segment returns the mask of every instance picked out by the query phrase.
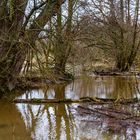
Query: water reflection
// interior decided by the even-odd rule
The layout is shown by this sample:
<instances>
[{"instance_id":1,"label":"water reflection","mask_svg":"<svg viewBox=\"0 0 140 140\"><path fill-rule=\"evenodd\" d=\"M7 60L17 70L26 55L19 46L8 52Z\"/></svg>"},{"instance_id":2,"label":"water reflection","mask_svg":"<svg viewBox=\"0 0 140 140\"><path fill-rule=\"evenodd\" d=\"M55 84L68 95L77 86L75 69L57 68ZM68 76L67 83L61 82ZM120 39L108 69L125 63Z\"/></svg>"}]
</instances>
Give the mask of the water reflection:
<instances>
[{"instance_id":1,"label":"water reflection","mask_svg":"<svg viewBox=\"0 0 140 140\"><path fill-rule=\"evenodd\" d=\"M69 108L70 106L71 105L59 104L46 104L40 105L22 104L17 104L17 107L21 113L25 122L26 127L31 133L31 137L36 140L70 140L74 138L72 134L73 134L74 128L74 121L72 117L72 115ZM65 97L65 86L54 87L55 97L55 98L60 99L66 98Z\"/></svg>"},{"instance_id":2,"label":"water reflection","mask_svg":"<svg viewBox=\"0 0 140 140\"><path fill-rule=\"evenodd\" d=\"M103 117L97 113L90 113L85 110L83 110L79 107L81 106L92 109L97 108L98 110L102 107L98 105L84 104L33 104L16 104L6 103L1 101L0 104L1 105L0 112L0 139L8 140L10 139L15 140L19 139L28 140L32 139L35 140L125 140L134 139L138 140L140 137L140 124L137 124L138 128L134 122L127 126L128 122L123 123L119 120L111 119L107 117ZM67 98L77 99L81 97L86 96L105 98L133 98L137 96L139 97L139 94L136 88L136 80L131 77L88 77L90 78L85 77L82 79L77 79L75 82L68 85L61 85L49 87L44 87L40 89L36 89L27 91L22 95L21 95L16 98L23 98L27 99L34 98L62 99ZM127 111L136 116L140 116L140 106L128 105L130 106L124 105L125 106L120 105L114 106L109 105L104 107L114 108L114 109ZM139 81L138 84L139 87Z\"/></svg>"},{"instance_id":3,"label":"water reflection","mask_svg":"<svg viewBox=\"0 0 140 140\"><path fill-rule=\"evenodd\" d=\"M20 111L19 113L15 105L11 103L4 101L1 100L0 103L0 140L31 140L30 133L30 132L26 130L26 127L21 115Z\"/></svg>"},{"instance_id":4,"label":"water reflection","mask_svg":"<svg viewBox=\"0 0 140 140\"><path fill-rule=\"evenodd\" d=\"M57 96L59 96L59 98L65 98L77 99L81 97L90 96L90 97L109 98L122 98L126 99L130 98L139 97L138 91L136 87L140 86L140 82L138 80L136 83L136 79L133 77L83 77L85 78L75 80L74 82L68 85L58 85L50 87L48 87L46 86L41 89L26 91L27 92L23 95L19 97L22 98L46 98L51 99L58 98ZM62 92L65 95L61 95Z\"/></svg>"},{"instance_id":5,"label":"water reflection","mask_svg":"<svg viewBox=\"0 0 140 140\"><path fill-rule=\"evenodd\" d=\"M135 78L129 77L99 77L95 78L85 78L84 80L80 80L76 82L75 83L73 89L74 93L77 93L75 94L79 96L77 97L89 96L93 97L108 98L118 98L116 97L125 98L131 98L135 97L138 93L137 89L136 88L136 82ZM70 88L71 87L72 89L72 85L67 86Z\"/></svg>"},{"instance_id":6,"label":"water reflection","mask_svg":"<svg viewBox=\"0 0 140 140\"><path fill-rule=\"evenodd\" d=\"M79 114L78 110L74 111L70 108L77 108L78 105L72 104L67 105L65 104L53 104L35 105L19 104L17 106L23 116L27 129L31 131L32 138L38 140L42 139L43 140L89 140L87 139L94 140L103 140L120 139L124 140L130 138L130 133L127 131L134 131L135 135L133 133L133 138L139 135L139 129L131 130L131 128L125 129L121 126L116 127L113 125L115 121L115 119L113 123L110 119L103 120L105 119L97 115L89 115L85 113ZM138 93L135 87L136 82L134 78L124 77L95 77L97 78L91 77L84 77L83 79L79 79L72 83L68 85L64 85L54 86L49 88L47 87L37 90L28 91L23 95L18 98L35 98L33 97L39 98L60 99L69 98L76 99L85 96L94 96L104 98L135 98ZM140 110L132 107L123 107L136 115L138 114L135 110ZM115 125L118 125L117 122ZM119 130L121 130L119 134ZM115 107L118 108L120 107Z\"/></svg>"},{"instance_id":7,"label":"water reflection","mask_svg":"<svg viewBox=\"0 0 140 140\"><path fill-rule=\"evenodd\" d=\"M77 113L78 113L75 117L78 121L75 123L78 125L79 129L79 135L80 139L85 140L91 139L89 140L139 140L140 136L140 124L133 123L133 118L131 121L131 119L127 121L126 119L126 121L119 119L108 117L95 112L93 113L88 114L88 111L85 110L83 114L83 112L81 109L77 109ZM87 106L86 104L86 108L88 107L96 108L100 109L100 106ZM117 107L118 109L120 108L118 107ZM123 107L125 106L120 106Z\"/></svg>"}]
</instances>

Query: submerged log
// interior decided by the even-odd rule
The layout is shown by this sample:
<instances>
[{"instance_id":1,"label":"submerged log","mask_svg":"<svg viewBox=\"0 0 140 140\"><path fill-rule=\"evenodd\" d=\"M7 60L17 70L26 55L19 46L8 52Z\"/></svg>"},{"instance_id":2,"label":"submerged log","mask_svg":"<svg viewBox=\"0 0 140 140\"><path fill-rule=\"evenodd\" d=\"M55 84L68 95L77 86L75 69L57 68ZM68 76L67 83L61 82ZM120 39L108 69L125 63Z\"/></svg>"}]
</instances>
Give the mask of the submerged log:
<instances>
[{"instance_id":1,"label":"submerged log","mask_svg":"<svg viewBox=\"0 0 140 140\"><path fill-rule=\"evenodd\" d=\"M83 97L78 100L70 99L40 99L36 98L30 99L14 99L13 102L16 103L78 103L87 102L91 102L95 104L103 104L116 103L116 101L118 99L107 99L103 98L87 97ZM138 99L136 98L132 98L134 99L121 99L117 101L117 103L125 104L129 103L133 103L138 102Z\"/></svg>"},{"instance_id":2,"label":"submerged log","mask_svg":"<svg viewBox=\"0 0 140 140\"><path fill-rule=\"evenodd\" d=\"M81 102L81 100L77 100L67 99L38 99L35 98L31 99L14 99L13 102L16 103L72 103Z\"/></svg>"}]
</instances>

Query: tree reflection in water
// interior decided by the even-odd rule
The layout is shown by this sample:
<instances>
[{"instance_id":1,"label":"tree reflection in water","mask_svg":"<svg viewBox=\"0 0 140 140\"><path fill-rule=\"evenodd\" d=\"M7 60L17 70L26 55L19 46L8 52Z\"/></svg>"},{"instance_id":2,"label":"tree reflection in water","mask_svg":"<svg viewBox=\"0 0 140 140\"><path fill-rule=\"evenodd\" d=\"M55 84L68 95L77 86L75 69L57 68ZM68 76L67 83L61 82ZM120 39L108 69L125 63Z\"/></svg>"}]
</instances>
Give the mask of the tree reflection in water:
<instances>
[{"instance_id":1,"label":"tree reflection in water","mask_svg":"<svg viewBox=\"0 0 140 140\"><path fill-rule=\"evenodd\" d=\"M39 105L39 104L34 105L28 104L17 104L17 108L21 113L27 129L31 133L31 137L36 140L79 140L98 139L103 140L108 139L131 139L135 138L136 139L140 137L140 128L133 129L130 127L126 128L121 126L116 126L118 125L115 121L108 118L103 118L95 114L81 113L74 108L78 108L79 104L66 104L60 103L62 104L43 104ZM64 85L55 86L50 88L46 87L38 90L32 90L32 92L27 93L18 98L48 98L50 99L57 98L55 99L73 98L73 99L78 98L85 96L97 97L106 98L122 98L127 99L133 98L139 96L136 90L135 81L133 78L125 77L100 77L96 78L90 77L92 78L78 79L73 83L66 86ZM133 106L113 106L115 110L116 109L123 109L128 111L135 115L139 115L140 108L137 108ZM87 103L84 107L88 107Z\"/></svg>"},{"instance_id":2,"label":"tree reflection in water","mask_svg":"<svg viewBox=\"0 0 140 140\"><path fill-rule=\"evenodd\" d=\"M75 117L79 119L79 124L77 121L76 123L78 126L80 140L89 140L87 139L96 140L139 140L140 136L140 118L138 117L137 121L133 120L133 119L123 120L111 117L102 115L101 114L96 112L97 111L91 112L90 112L87 110L86 109L82 111L81 108L76 109L78 113ZM99 108L99 110L101 106L91 105L87 106L86 104L85 107L87 108L91 108L92 110L95 108ZM115 115L122 115L119 113ZM125 106L121 106L124 108L125 108ZM111 107L110 105L107 107ZM120 109L118 108L116 107L116 109Z\"/></svg>"},{"instance_id":3,"label":"tree reflection in water","mask_svg":"<svg viewBox=\"0 0 140 140\"><path fill-rule=\"evenodd\" d=\"M63 104L46 104L40 105L22 104L17 104L17 108L18 108L22 115L26 126L28 131L30 131L31 135L32 138L36 140L61 140L59 139L65 140L69 140L73 139L73 132L75 128L73 127L74 125L74 121L71 113L69 107L70 109L70 105L68 105L61 103ZM54 87L55 97L57 99L64 99L65 97L65 86Z\"/></svg>"},{"instance_id":4,"label":"tree reflection in water","mask_svg":"<svg viewBox=\"0 0 140 140\"><path fill-rule=\"evenodd\" d=\"M139 86L140 83L139 80L136 86L136 81L134 77L112 77L107 76L103 77L84 77L83 79L79 79L74 82L74 84L69 84L66 88L66 92L70 91L71 88L75 94L75 96L82 97L88 96L92 97L107 98L115 98L130 99L139 96L139 94L136 88L138 86Z\"/></svg>"},{"instance_id":5,"label":"tree reflection in water","mask_svg":"<svg viewBox=\"0 0 140 140\"><path fill-rule=\"evenodd\" d=\"M26 127L24 122L21 116L21 113L19 112L18 111L14 104L1 100L0 101L0 107L1 105L0 110L0 140L31 140L30 134L27 130L26 132Z\"/></svg>"}]
</instances>

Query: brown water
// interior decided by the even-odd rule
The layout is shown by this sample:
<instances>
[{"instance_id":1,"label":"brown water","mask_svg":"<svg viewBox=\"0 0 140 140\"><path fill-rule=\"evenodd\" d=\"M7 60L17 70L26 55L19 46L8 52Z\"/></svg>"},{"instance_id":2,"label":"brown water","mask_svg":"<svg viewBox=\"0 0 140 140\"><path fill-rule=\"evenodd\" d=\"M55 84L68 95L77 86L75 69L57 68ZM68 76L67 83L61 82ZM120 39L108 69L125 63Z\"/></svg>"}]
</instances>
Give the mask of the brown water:
<instances>
[{"instance_id":1,"label":"brown water","mask_svg":"<svg viewBox=\"0 0 140 140\"><path fill-rule=\"evenodd\" d=\"M29 139L38 140L130 140L140 140L140 127L135 128L130 126L126 128L125 126L120 126L116 129L117 124L110 122L113 121L95 114L81 113L81 109L79 108L79 104L25 104L14 104L2 101L1 99L0 104L0 140L31 140ZM135 78L129 77L85 77L75 80L74 82L68 85L63 85L47 87L37 90L38 89L27 91L21 95L15 98L47 98L51 99L58 98L56 99L68 98L77 99L81 97L87 96L105 98L123 98L127 99L131 98L140 97L138 92L137 87L139 87L139 79L135 80ZM124 108L131 111L138 116L140 108L136 108L129 105L127 106L117 106L117 108ZM93 106L89 104L83 104L81 105L91 108L95 108L98 106ZM97 107L100 108L100 106Z\"/></svg>"}]
</instances>

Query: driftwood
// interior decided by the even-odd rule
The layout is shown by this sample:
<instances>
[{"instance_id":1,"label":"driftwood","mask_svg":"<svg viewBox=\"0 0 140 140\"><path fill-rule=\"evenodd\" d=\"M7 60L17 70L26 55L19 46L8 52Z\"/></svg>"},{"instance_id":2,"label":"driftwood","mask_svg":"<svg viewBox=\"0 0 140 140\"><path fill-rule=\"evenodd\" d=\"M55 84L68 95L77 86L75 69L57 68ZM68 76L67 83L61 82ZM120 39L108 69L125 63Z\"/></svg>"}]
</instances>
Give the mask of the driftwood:
<instances>
[{"instance_id":1,"label":"driftwood","mask_svg":"<svg viewBox=\"0 0 140 140\"><path fill-rule=\"evenodd\" d=\"M78 103L87 102L91 102L95 104L103 104L116 103L116 100L117 99L111 99L99 98L87 97L83 97L78 100L68 99L40 99L36 98L30 99L14 99L13 102L16 103ZM133 103L138 102L138 99L136 98L132 98L134 99L119 99L117 102L118 103L125 104L129 103Z\"/></svg>"}]
</instances>

